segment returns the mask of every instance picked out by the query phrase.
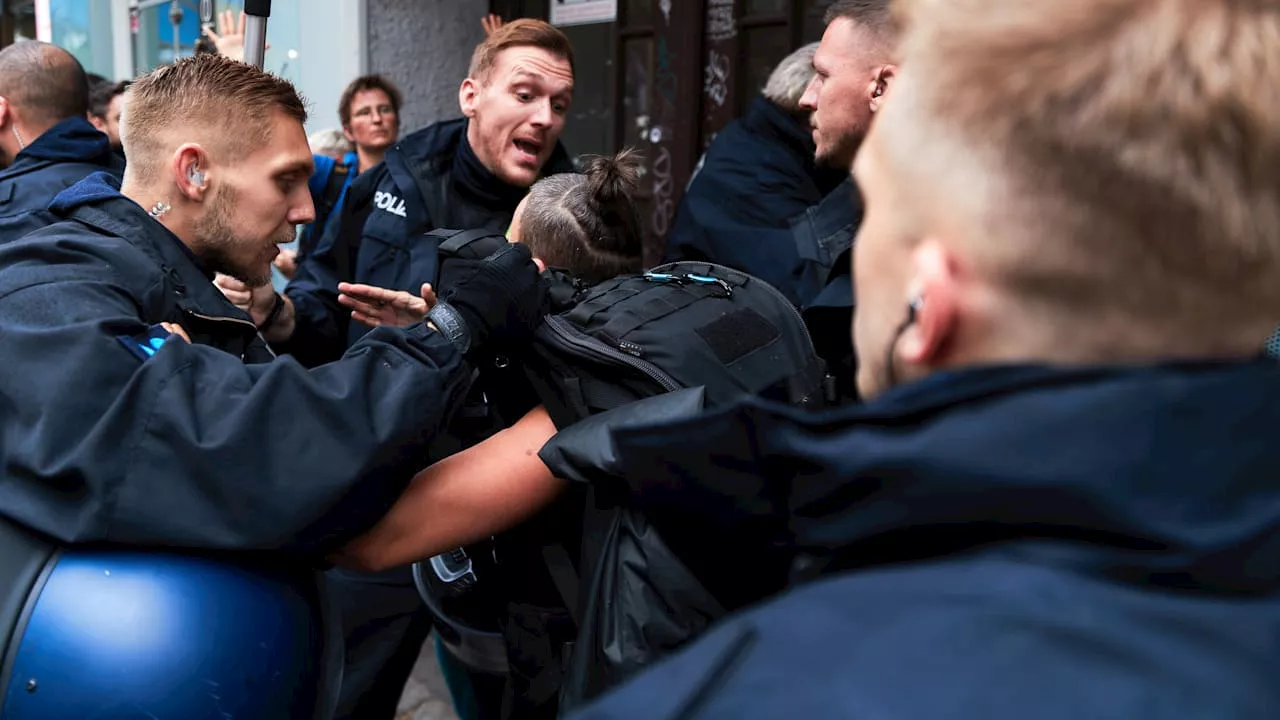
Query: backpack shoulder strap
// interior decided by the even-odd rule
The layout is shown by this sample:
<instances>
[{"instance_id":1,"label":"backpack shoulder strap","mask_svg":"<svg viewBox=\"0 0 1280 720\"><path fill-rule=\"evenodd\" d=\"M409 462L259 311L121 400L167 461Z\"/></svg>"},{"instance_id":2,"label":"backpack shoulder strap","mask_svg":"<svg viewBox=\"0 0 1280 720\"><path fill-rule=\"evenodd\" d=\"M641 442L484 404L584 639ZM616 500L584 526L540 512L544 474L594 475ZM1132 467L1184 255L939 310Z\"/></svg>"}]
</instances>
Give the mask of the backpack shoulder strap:
<instances>
[{"instance_id":1,"label":"backpack shoulder strap","mask_svg":"<svg viewBox=\"0 0 1280 720\"><path fill-rule=\"evenodd\" d=\"M574 624L581 628L581 617L579 605L580 583L578 574L566 548L561 543L552 542L542 545L543 559L549 574Z\"/></svg>"},{"instance_id":2,"label":"backpack shoulder strap","mask_svg":"<svg viewBox=\"0 0 1280 720\"><path fill-rule=\"evenodd\" d=\"M350 172L350 168L344 163L339 161L332 168L321 196L327 216L336 206L343 187Z\"/></svg>"},{"instance_id":3,"label":"backpack shoulder strap","mask_svg":"<svg viewBox=\"0 0 1280 720\"><path fill-rule=\"evenodd\" d=\"M347 165L339 161L331 168L322 191L319 196L314 221L306 229L298 248L298 261L313 252L325 228L336 210L350 170Z\"/></svg>"},{"instance_id":4,"label":"backpack shoulder strap","mask_svg":"<svg viewBox=\"0 0 1280 720\"><path fill-rule=\"evenodd\" d=\"M442 229L436 229L429 232L428 235L438 238L438 251L443 254L454 255L460 255L462 250L481 240L488 238L501 239L505 245L506 238L490 230L480 229L464 230ZM479 253L479 257L486 257L493 252L486 252L487 247L483 248L474 248Z\"/></svg>"}]
</instances>

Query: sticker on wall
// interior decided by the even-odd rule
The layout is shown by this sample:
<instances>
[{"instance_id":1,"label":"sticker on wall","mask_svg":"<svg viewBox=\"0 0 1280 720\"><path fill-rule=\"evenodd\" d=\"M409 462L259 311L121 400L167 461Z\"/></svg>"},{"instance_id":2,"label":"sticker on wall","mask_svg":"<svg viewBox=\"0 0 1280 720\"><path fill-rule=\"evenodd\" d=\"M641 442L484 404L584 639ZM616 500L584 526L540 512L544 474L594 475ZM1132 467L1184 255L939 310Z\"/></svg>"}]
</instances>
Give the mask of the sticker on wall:
<instances>
[{"instance_id":1,"label":"sticker on wall","mask_svg":"<svg viewBox=\"0 0 1280 720\"><path fill-rule=\"evenodd\" d=\"M615 21L617 13L617 0L551 0L550 7L550 24L558 26L564 26Z\"/></svg>"}]
</instances>

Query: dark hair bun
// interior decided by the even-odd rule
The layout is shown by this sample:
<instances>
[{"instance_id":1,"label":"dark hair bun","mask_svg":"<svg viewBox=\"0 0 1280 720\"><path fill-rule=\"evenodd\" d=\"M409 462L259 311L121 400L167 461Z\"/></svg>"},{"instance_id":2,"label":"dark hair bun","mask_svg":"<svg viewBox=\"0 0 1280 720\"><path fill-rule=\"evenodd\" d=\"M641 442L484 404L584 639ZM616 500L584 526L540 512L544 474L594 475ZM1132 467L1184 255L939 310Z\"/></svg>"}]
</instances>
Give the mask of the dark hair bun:
<instances>
[{"instance_id":1,"label":"dark hair bun","mask_svg":"<svg viewBox=\"0 0 1280 720\"><path fill-rule=\"evenodd\" d=\"M588 159L584 171L588 184L588 194L601 209L611 208L621 200L628 198L638 190L639 171L641 156L638 150L626 148L613 157L595 156Z\"/></svg>"}]
</instances>

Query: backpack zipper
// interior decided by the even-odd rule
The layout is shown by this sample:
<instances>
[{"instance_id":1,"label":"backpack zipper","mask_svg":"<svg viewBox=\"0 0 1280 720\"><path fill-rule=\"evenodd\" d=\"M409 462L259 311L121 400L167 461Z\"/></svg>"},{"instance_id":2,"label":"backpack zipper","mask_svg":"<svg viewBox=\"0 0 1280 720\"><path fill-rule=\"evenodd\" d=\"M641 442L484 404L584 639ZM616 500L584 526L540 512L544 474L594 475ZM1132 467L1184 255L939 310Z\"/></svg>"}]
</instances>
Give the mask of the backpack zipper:
<instances>
[{"instance_id":1,"label":"backpack zipper","mask_svg":"<svg viewBox=\"0 0 1280 720\"><path fill-rule=\"evenodd\" d=\"M568 322L557 316L548 316L544 324L559 339L578 355L592 360L602 356L641 372L662 386L668 392L679 390L684 387L665 372L653 364L610 347L599 341L584 339L565 326Z\"/></svg>"}]
</instances>

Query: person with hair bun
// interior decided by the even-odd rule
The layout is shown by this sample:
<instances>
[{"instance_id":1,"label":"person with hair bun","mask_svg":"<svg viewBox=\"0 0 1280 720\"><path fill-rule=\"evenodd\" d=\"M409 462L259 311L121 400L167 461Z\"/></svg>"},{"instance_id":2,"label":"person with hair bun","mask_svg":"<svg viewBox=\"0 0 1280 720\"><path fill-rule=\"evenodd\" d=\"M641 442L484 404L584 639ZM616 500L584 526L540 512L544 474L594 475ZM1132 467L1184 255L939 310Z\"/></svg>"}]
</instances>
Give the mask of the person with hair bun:
<instances>
[{"instance_id":1,"label":"person with hair bun","mask_svg":"<svg viewBox=\"0 0 1280 720\"><path fill-rule=\"evenodd\" d=\"M627 148L613 158L595 157L589 159L582 174L558 174L539 181L518 208L509 235L512 240L522 242L549 267L562 267L582 280L594 284L621 274L641 270L641 220L632 196L637 188L639 169L639 152Z\"/></svg>"}]
</instances>

